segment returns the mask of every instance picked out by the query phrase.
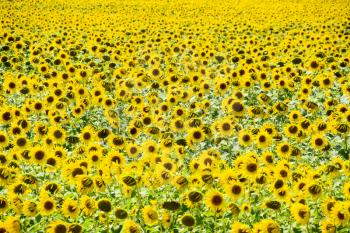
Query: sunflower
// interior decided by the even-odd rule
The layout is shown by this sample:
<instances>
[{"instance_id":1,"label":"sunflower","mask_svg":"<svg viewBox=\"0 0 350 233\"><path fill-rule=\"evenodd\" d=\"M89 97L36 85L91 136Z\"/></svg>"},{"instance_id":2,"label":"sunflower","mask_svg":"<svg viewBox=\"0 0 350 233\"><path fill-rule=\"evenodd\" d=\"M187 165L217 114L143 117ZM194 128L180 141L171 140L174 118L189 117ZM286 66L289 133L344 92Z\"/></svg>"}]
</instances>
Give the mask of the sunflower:
<instances>
[{"instance_id":1,"label":"sunflower","mask_svg":"<svg viewBox=\"0 0 350 233\"><path fill-rule=\"evenodd\" d=\"M299 192L303 194L305 194L305 192L307 188L307 180L303 179L305 178L299 177L301 178L297 178L297 181L295 185L294 184L294 188L295 188L297 192Z\"/></svg>"},{"instance_id":2,"label":"sunflower","mask_svg":"<svg viewBox=\"0 0 350 233\"><path fill-rule=\"evenodd\" d=\"M246 157L246 158L242 167L242 171L246 176L250 177L254 177L256 176L258 172L259 166L257 162L254 158L250 157Z\"/></svg>"},{"instance_id":3,"label":"sunflower","mask_svg":"<svg viewBox=\"0 0 350 233\"><path fill-rule=\"evenodd\" d=\"M219 120L219 122L217 126L218 128L219 133L223 136L231 136L233 132L234 128L234 126L231 120L229 119L224 119L226 118Z\"/></svg>"},{"instance_id":4,"label":"sunflower","mask_svg":"<svg viewBox=\"0 0 350 233\"><path fill-rule=\"evenodd\" d=\"M140 152L139 147L136 143L128 143L126 147L126 151L129 157L134 157L134 158L138 156Z\"/></svg>"},{"instance_id":5,"label":"sunflower","mask_svg":"<svg viewBox=\"0 0 350 233\"><path fill-rule=\"evenodd\" d=\"M84 214L89 216L94 213L96 206L96 204L94 200L90 197L86 195L82 195L82 196L80 200L80 208L83 212Z\"/></svg>"},{"instance_id":6,"label":"sunflower","mask_svg":"<svg viewBox=\"0 0 350 233\"><path fill-rule=\"evenodd\" d=\"M0 197L0 213L2 214L6 212L10 205L10 204L6 198L4 197Z\"/></svg>"},{"instance_id":7,"label":"sunflower","mask_svg":"<svg viewBox=\"0 0 350 233\"><path fill-rule=\"evenodd\" d=\"M292 138L296 138L298 134L299 130L298 125L294 124L288 124L284 127L284 131L288 137Z\"/></svg>"},{"instance_id":8,"label":"sunflower","mask_svg":"<svg viewBox=\"0 0 350 233\"><path fill-rule=\"evenodd\" d=\"M292 205L290 210L291 210L292 215L296 222L302 225L304 225L308 224L310 217L310 212L309 207L303 204L299 203L296 203Z\"/></svg>"},{"instance_id":9,"label":"sunflower","mask_svg":"<svg viewBox=\"0 0 350 233\"><path fill-rule=\"evenodd\" d=\"M299 122L301 120L302 116L302 115L299 110L293 110L289 113L289 117L288 115L290 121L293 122Z\"/></svg>"},{"instance_id":10,"label":"sunflower","mask_svg":"<svg viewBox=\"0 0 350 233\"><path fill-rule=\"evenodd\" d=\"M102 199L98 201L97 204L98 209L106 213L108 213L112 210L112 206L111 202L107 199Z\"/></svg>"},{"instance_id":11,"label":"sunflower","mask_svg":"<svg viewBox=\"0 0 350 233\"><path fill-rule=\"evenodd\" d=\"M273 89L273 86L270 80L263 80L261 81L260 82L260 86L262 90L268 92L272 87ZM266 102L265 100L264 102Z\"/></svg>"},{"instance_id":12,"label":"sunflower","mask_svg":"<svg viewBox=\"0 0 350 233\"><path fill-rule=\"evenodd\" d=\"M286 181L282 180L284 179L278 178L280 179L275 179L274 183L273 181L273 187L272 185L273 190L277 190L276 191L281 189L285 187L286 185Z\"/></svg>"},{"instance_id":13,"label":"sunflower","mask_svg":"<svg viewBox=\"0 0 350 233\"><path fill-rule=\"evenodd\" d=\"M151 156L152 155L156 155L158 152L159 147L157 143L155 141L151 140L147 140L142 143L142 150L143 154L147 156L147 155Z\"/></svg>"},{"instance_id":14,"label":"sunflower","mask_svg":"<svg viewBox=\"0 0 350 233\"><path fill-rule=\"evenodd\" d=\"M122 220L126 219L128 216L127 210L126 212L125 210L120 208L116 208L114 211L114 214L117 219Z\"/></svg>"},{"instance_id":15,"label":"sunflower","mask_svg":"<svg viewBox=\"0 0 350 233\"><path fill-rule=\"evenodd\" d=\"M222 193L215 189L210 189L206 194L205 199L205 203L208 208L215 212L221 212L224 206L225 202L224 197Z\"/></svg>"},{"instance_id":16,"label":"sunflower","mask_svg":"<svg viewBox=\"0 0 350 233\"><path fill-rule=\"evenodd\" d=\"M349 200L350 200L350 182L346 182L345 184L344 182L343 188L343 192L345 197Z\"/></svg>"},{"instance_id":17,"label":"sunflower","mask_svg":"<svg viewBox=\"0 0 350 233\"><path fill-rule=\"evenodd\" d=\"M89 125L90 126L86 126L81 132L79 136L81 142L86 143L90 143L88 142L94 141L95 135L96 133L93 127Z\"/></svg>"},{"instance_id":18,"label":"sunflower","mask_svg":"<svg viewBox=\"0 0 350 233\"><path fill-rule=\"evenodd\" d=\"M54 182L50 182L42 184L42 191L52 195L56 194L60 192L60 185Z\"/></svg>"},{"instance_id":19,"label":"sunflower","mask_svg":"<svg viewBox=\"0 0 350 233\"><path fill-rule=\"evenodd\" d=\"M327 138L324 135L320 134L316 134L312 136L311 141L311 145L314 149L318 150L322 150L327 146L328 142Z\"/></svg>"},{"instance_id":20,"label":"sunflower","mask_svg":"<svg viewBox=\"0 0 350 233\"><path fill-rule=\"evenodd\" d=\"M205 135L202 129L198 128L194 128L190 129L187 135L187 140L189 143L187 144L192 144L190 145L204 141L205 137Z\"/></svg>"},{"instance_id":21,"label":"sunflower","mask_svg":"<svg viewBox=\"0 0 350 233\"><path fill-rule=\"evenodd\" d=\"M289 157L292 152L292 148L288 142L282 142L277 145L277 154L282 158L289 158Z\"/></svg>"},{"instance_id":22,"label":"sunflower","mask_svg":"<svg viewBox=\"0 0 350 233\"><path fill-rule=\"evenodd\" d=\"M290 195L289 189L285 187L274 191L274 196L278 199L282 201L285 201L289 199Z\"/></svg>"},{"instance_id":23,"label":"sunflower","mask_svg":"<svg viewBox=\"0 0 350 233\"><path fill-rule=\"evenodd\" d=\"M39 212L37 203L29 200L25 200L27 201L24 201L23 206L23 214L28 217L35 217L38 213Z\"/></svg>"},{"instance_id":24,"label":"sunflower","mask_svg":"<svg viewBox=\"0 0 350 233\"><path fill-rule=\"evenodd\" d=\"M251 145L253 141L253 135L249 132L251 131L245 130L240 130L238 136L238 141L241 146L246 146L244 147Z\"/></svg>"},{"instance_id":25,"label":"sunflower","mask_svg":"<svg viewBox=\"0 0 350 233\"><path fill-rule=\"evenodd\" d=\"M258 148L265 148L271 145L272 141L272 139L270 135L266 132L259 132L255 137L255 142Z\"/></svg>"},{"instance_id":26,"label":"sunflower","mask_svg":"<svg viewBox=\"0 0 350 233\"><path fill-rule=\"evenodd\" d=\"M291 175L288 167L284 166L283 164L279 163L275 168L275 173L277 176L279 178L287 180L289 179Z\"/></svg>"},{"instance_id":27,"label":"sunflower","mask_svg":"<svg viewBox=\"0 0 350 233\"><path fill-rule=\"evenodd\" d=\"M9 140L7 134L4 132L0 131L0 148L4 148L7 147Z\"/></svg>"},{"instance_id":28,"label":"sunflower","mask_svg":"<svg viewBox=\"0 0 350 233\"><path fill-rule=\"evenodd\" d=\"M336 233L336 225L335 225L333 220L331 219L325 219L320 222L320 227L321 233Z\"/></svg>"},{"instance_id":29,"label":"sunflower","mask_svg":"<svg viewBox=\"0 0 350 233\"><path fill-rule=\"evenodd\" d=\"M323 199L322 206L323 212L325 216L331 217L332 213L332 211L334 207L337 202L333 197L327 197L324 201Z\"/></svg>"},{"instance_id":30,"label":"sunflower","mask_svg":"<svg viewBox=\"0 0 350 233\"><path fill-rule=\"evenodd\" d=\"M39 203L39 213L42 215L50 215L54 213L56 209L56 205L55 200L47 195L44 195L40 198Z\"/></svg>"},{"instance_id":31,"label":"sunflower","mask_svg":"<svg viewBox=\"0 0 350 233\"><path fill-rule=\"evenodd\" d=\"M0 232L6 233L10 232L10 231L9 227L4 224L6 223L0 222Z\"/></svg>"},{"instance_id":32,"label":"sunflower","mask_svg":"<svg viewBox=\"0 0 350 233\"><path fill-rule=\"evenodd\" d=\"M65 137L66 134L65 130L58 126L55 126L49 129L49 135L51 135L51 136L54 140L56 144L60 144L63 143L66 137L66 135Z\"/></svg>"},{"instance_id":33,"label":"sunflower","mask_svg":"<svg viewBox=\"0 0 350 233\"><path fill-rule=\"evenodd\" d=\"M47 153L49 153L40 146L35 146L30 150L29 155L31 159L32 162L38 164L42 164L46 161Z\"/></svg>"},{"instance_id":34,"label":"sunflower","mask_svg":"<svg viewBox=\"0 0 350 233\"><path fill-rule=\"evenodd\" d=\"M14 144L16 148L21 149L26 149L28 147L29 141L24 135L18 135L14 138L13 142L14 140Z\"/></svg>"},{"instance_id":35,"label":"sunflower","mask_svg":"<svg viewBox=\"0 0 350 233\"><path fill-rule=\"evenodd\" d=\"M19 181L16 182L12 184L8 187L8 191L9 195L25 196L27 194L31 191L26 184L23 183Z\"/></svg>"},{"instance_id":36,"label":"sunflower","mask_svg":"<svg viewBox=\"0 0 350 233\"><path fill-rule=\"evenodd\" d=\"M279 225L274 220L270 219L264 219L254 225L253 230L253 232L261 232L276 233L280 233L281 231Z\"/></svg>"},{"instance_id":37,"label":"sunflower","mask_svg":"<svg viewBox=\"0 0 350 233\"><path fill-rule=\"evenodd\" d=\"M319 119L320 120L317 120L314 124L313 122L312 128L314 132L321 134L325 133L329 130L330 126L329 123L328 123L324 121Z\"/></svg>"},{"instance_id":38,"label":"sunflower","mask_svg":"<svg viewBox=\"0 0 350 233\"><path fill-rule=\"evenodd\" d=\"M62 205L62 209L61 210L62 212L65 217L76 218L79 216L80 210L78 206L78 205L77 201L73 200L69 198L68 198L66 199L65 199Z\"/></svg>"},{"instance_id":39,"label":"sunflower","mask_svg":"<svg viewBox=\"0 0 350 233\"><path fill-rule=\"evenodd\" d=\"M76 223L72 223L70 224L69 225L68 232L71 233L81 233L83 232L83 228L80 224Z\"/></svg>"},{"instance_id":40,"label":"sunflower","mask_svg":"<svg viewBox=\"0 0 350 233\"><path fill-rule=\"evenodd\" d=\"M333 208L331 217L335 224L335 225L339 226L343 226L347 225L350 218L350 214L348 210L347 210L345 205L344 204L340 202L336 202L336 203Z\"/></svg>"},{"instance_id":41,"label":"sunflower","mask_svg":"<svg viewBox=\"0 0 350 233\"><path fill-rule=\"evenodd\" d=\"M186 130L186 126L184 120L183 122L182 118L178 117L176 118L174 118L171 122L171 127L172 131L177 132L182 132Z\"/></svg>"},{"instance_id":42,"label":"sunflower","mask_svg":"<svg viewBox=\"0 0 350 233\"><path fill-rule=\"evenodd\" d=\"M166 211L162 213L161 218L162 226L163 226L167 229L169 229L171 225L172 220L172 216L170 212Z\"/></svg>"},{"instance_id":43,"label":"sunflower","mask_svg":"<svg viewBox=\"0 0 350 233\"><path fill-rule=\"evenodd\" d=\"M243 185L241 183L237 182L233 182L230 184L225 186L226 194L234 200L236 200L243 195L244 195L245 190Z\"/></svg>"},{"instance_id":44,"label":"sunflower","mask_svg":"<svg viewBox=\"0 0 350 233\"><path fill-rule=\"evenodd\" d=\"M103 175L105 176L95 176L93 180L94 180L94 183L97 191L101 192L105 190L106 188L106 181L107 183L109 179L108 175ZM99 170L102 171L102 169Z\"/></svg>"},{"instance_id":45,"label":"sunflower","mask_svg":"<svg viewBox=\"0 0 350 233\"><path fill-rule=\"evenodd\" d=\"M50 233L64 233L68 232L68 224L64 222L61 220L58 220L51 222L48 226L47 232Z\"/></svg>"},{"instance_id":46,"label":"sunflower","mask_svg":"<svg viewBox=\"0 0 350 233\"><path fill-rule=\"evenodd\" d=\"M178 189L178 190L182 190L186 188L187 187L188 187L189 182L187 178L183 176L177 176L173 179L172 180L172 185Z\"/></svg>"},{"instance_id":47,"label":"sunflower","mask_svg":"<svg viewBox=\"0 0 350 233\"><path fill-rule=\"evenodd\" d=\"M182 216L181 219L181 223L187 227L193 227L196 223L195 219L192 215L188 214L186 214Z\"/></svg>"},{"instance_id":48,"label":"sunflower","mask_svg":"<svg viewBox=\"0 0 350 233\"><path fill-rule=\"evenodd\" d=\"M102 161L102 152L99 150L92 150L88 152L87 157L89 160L92 166L98 166Z\"/></svg>"},{"instance_id":49,"label":"sunflower","mask_svg":"<svg viewBox=\"0 0 350 233\"><path fill-rule=\"evenodd\" d=\"M124 165L125 161L125 156L117 151L113 151L113 150L109 152L107 156L104 160L104 163L106 163L110 165L112 167L118 167Z\"/></svg>"},{"instance_id":50,"label":"sunflower","mask_svg":"<svg viewBox=\"0 0 350 233\"><path fill-rule=\"evenodd\" d=\"M259 161L268 166L270 166L274 165L275 161L275 156L273 155L274 154L268 151L265 151L265 153L264 151L259 159Z\"/></svg>"},{"instance_id":51,"label":"sunflower","mask_svg":"<svg viewBox=\"0 0 350 233\"><path fill-rule=\"evenodd\" d=\"M12 233L18 233L22 232L21 223L19 218L18 217L10 216L4 223L4 228L9 231L4 231L7 233L7 232Z\"/></svg>"},{"instance_id":52,"label":"sunflower","mask_svg":"<svg viewBox=\"0 0 350 233\"><path fill-rule=\"evenodd\" d=\"M175 143L173 139L169 137L170 138L165 138L161 140L160 141L160 148L161 152L166 154L170 153L174 150L175 146Z\"/></svg>"},{"instance_id":53,"label":"sunflower","mask_svg":"<svg viewBox=\"0 0 350 233\"><path fill-rule=\"evenodd\" d=\"M108 137L108 143L111 147L119 149L120 147L120 149L124 148L124 147L126 143L126 142L125 138L119 135L110 135L112 136Z\"/></svg>"},{"instance_id":54,"label":"sunflower","mask_svg":"<svg viewBox=\"0 0 350 233\"><path fill-rule=\"evenodd\" d=\"M230 105L230 113L231 111L233 115L237 117L242 117L244 113L245 108L242 102L237 100L238 101L232 101L232 103Z\"/></svg>"},{"instance_id":55,"label":"sunflower","mask_svg":"<svg viewBox=\"0 0 350 233\"><path fill-rule=\"evenodd\" d=\"M17 214L22 214L23 212L23 201L19 196L15 195L9 195L10 200L13 211Z\"/></svg>"},{"instance_id":56,"label":"sunflower","mask_svg":"<svg viewBox=\"0 0 350 233\"><path fill-rule=\"evenodd\" d=\"M159 220L159 216L156 210L153 206L147 205L142 210L142 214L144 221L146 225L152 226L157 224Z\"/></svg>"},{"instance_id":57,"label":"sunflower","mask_svg":"<svg viewBox=\"0 0 350 233\"><path fill-rule=\"evenodd\" d=\"M234 222L231 226L231 233L250 233L251 231L250 227L248 225L238 222Z\"/></svg>"}]
</instances>

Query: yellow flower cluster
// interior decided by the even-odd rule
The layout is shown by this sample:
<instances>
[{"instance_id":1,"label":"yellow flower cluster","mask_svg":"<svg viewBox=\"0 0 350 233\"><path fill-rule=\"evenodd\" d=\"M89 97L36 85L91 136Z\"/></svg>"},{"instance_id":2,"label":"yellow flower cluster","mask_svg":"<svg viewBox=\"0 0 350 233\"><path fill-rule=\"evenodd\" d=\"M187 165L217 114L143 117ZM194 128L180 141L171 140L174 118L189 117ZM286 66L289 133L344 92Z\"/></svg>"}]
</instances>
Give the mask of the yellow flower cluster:
<instances>
[{"instance_id":1,"label":"yellow flower cluster","mask_svg":"<svg viewBox=\"0 0 350 233\"><path fill-rule=\"evenodd\" d=\"M2 0L0 7L0 233L36 232L41 233L120 232L226 232L239 233L320 232L325 233L350 232L350 150L349 146L350 120L350 1L283 0L146 0L123 1L119 0Z\"/></svg>"}]
</instances>

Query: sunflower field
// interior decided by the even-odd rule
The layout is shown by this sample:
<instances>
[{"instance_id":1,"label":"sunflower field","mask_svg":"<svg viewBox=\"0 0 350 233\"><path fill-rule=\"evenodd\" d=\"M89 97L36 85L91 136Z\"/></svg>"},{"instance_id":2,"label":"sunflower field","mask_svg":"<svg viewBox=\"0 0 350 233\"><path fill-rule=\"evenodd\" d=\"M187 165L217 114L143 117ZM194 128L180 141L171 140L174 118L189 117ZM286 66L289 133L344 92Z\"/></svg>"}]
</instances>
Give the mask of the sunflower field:
<instances>
[{"instance_id":1,"label":"sunflower field","mask_svg":"<svg viewBox=\"0 0 350 233\"><path fill-rule=\"evenodd\" d=\"M350 233L350 0L186 0L0 0L0 233L151 233L160 232L227 233Z\"/></svg>"}]
</instances>

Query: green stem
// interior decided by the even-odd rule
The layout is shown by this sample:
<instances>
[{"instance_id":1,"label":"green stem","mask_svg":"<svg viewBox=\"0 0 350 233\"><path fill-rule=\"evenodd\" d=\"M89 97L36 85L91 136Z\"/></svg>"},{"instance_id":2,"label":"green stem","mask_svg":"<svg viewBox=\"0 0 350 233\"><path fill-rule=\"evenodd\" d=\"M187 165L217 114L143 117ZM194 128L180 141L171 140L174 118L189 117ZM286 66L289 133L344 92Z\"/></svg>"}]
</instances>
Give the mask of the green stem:
<instances>
[{"instance_id":1,"label":"green stem","mask_svg":"<svg viewBox=\"0 0 350 233\"><path fill-rule=\"evenodd\" d=\"M140 194L140 190L138 185L136 185L136 192L138 204L139 210L137 213L138 218L140 222L141 227L143 227L143 221L141 216L140 215L142 207L142 203Z\"/></svg>"},{"instance_id":2,"label":"green stem","mask_svg":"<svg viewBox=\"0 0 350 233\"><path fill-rule=\"evenodd\" d=\"M249 178L248 181L248 194L249 206L251 202L251 183Z\"/></svg>"},{"instance_id":3,"label":"green stem","mask_svg":"<svg viewBox=\"0 0 350 233\"><path fill-rule=\"evenodd\" d=\"M217 214L215 210L214 219L213 232L215 233L216 231L216 226L217 218Z\"/></svg>"},{"instance_id":4,"label":"green stem","mask_svg":"<svg viewBox=\"0 0 350 233\"><path fill-rule=\"evenodd\" d=\"M108 233L110 229L109 222L109 216L107 212L106 219L106 223L107 231L106 232Z\"/></svg>"},{"instance_id":5,"label":"green stem","mask_svg":"<svg viewBox=\"0 0 350 233\"><path fill-rule=\"evenodd\" d=\"M348 142L348 136L345 136L344 141L345 139L345 148L347 154L348 149L348 145L347 140Z\"/></svg>"}]
</instances>

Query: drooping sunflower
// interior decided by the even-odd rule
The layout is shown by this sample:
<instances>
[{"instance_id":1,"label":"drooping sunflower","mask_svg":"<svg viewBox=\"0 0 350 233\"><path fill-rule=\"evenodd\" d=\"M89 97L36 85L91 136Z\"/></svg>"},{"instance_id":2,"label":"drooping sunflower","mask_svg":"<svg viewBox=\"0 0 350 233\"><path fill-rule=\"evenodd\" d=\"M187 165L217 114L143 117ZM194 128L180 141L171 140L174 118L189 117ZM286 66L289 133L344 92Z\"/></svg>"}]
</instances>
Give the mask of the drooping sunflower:
<instances>
[{"instance_id":1,"label":"drooping sunflower","mask_svg":"<svg viewBox=\"0 0 350 233\"><path fill-rule=\"evenodd\" d=\"M128 212L125 210L121 208L116 208L114 211L114 213L115 217L119 220L123 220L127 218L128 216Z\"/></svg>"},{"instance_id":2,"label":"drooping sunflower","mask_svg":"<svg viewBox=\"0 0 350 233\"><path fill-rule=\"evenodd\" d=\"M68 232L69 233L82 233L83 231L83 226L81 224L77 223L71 223L70 225L69 223Z\"/></svg>"},{"instance_id":3,"label":"drooping sunflower","mask_svg":"<svg viewBox=\"0 0 350 233\"><path fill-rule=\"evenodd\" d=\"M182 216L181 219L181 223L187 227L193 227L196 223L195 219L192 215L188 214L186 214Z\"/></svg>"},{"instance_id":4,"label":"drooping sunflower","mask_svg":"<svg viewBox=\"0 0 350 233\"><path fill-rule=\"evenodd\" d=\"M97 203L97 205L98 209L106 213L109 213L112 209L112 205L110 200L106 199L100 199Z\"/></svg>"}]
</instances>

